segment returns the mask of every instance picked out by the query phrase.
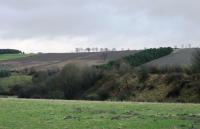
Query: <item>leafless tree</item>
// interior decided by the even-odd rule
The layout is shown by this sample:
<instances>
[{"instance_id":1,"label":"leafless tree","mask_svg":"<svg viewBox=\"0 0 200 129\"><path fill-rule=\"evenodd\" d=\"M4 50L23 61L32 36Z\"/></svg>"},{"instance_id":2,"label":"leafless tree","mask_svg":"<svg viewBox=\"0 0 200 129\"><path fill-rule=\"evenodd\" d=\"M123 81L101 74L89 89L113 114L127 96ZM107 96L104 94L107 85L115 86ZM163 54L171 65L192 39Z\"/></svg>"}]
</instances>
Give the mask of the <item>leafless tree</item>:
<instances>
[{"instance_id":1,"label":"leafless tree","mask_svg":"<svg viewBox=\"0 0 200 129\"><path fill-rule=\"evenodd\" d=\"M98 50L98 46L97 48L96 46L95 51L98 52L99 48Z\"/></svg>"},{"instance_id":2,"label":"leafless tree","mask_svg":"<svg viewBox=\"0 0 200 129\"><path fill-rule=\"evenodd\" d=\"M80 50L80 52L84 52L84 49L83 48L79 48Z\"/></svg>"},{"instance_id":3,"label":"leafless tree","mask_svg":"<svg viewBox=\"0 0 200 129\"><path fill-rule=\"evenodd\" d=\"M104 50L104 48L100 48L100 52L103 52Z\"/></svg>"},{"instance_id":4,"label":"leafless tree","mask_svg":"<svg viewBox=\"0 0 200 129\"><path fill-rule=\"evenodd\" d=\"M108 48L104 48L105 53L106 52L110 50Z\"/></svg>"},{"instance_id":5,"label":"leafless tree","mask_svg":"<svg viewBox=\"0 0 200 129\"><path fill-rule=\"evenodd\" d=\"M91 50L91 48L86 48L85 50L88 52L92 51Z\"/></svg>"},{"instance_id":6,"label":"leafless tree","mask_svg":"<svg viewBox=\"0 0 200 129\"><path fill-rule=\"evenodd\" d=\"M116 51L116 48L113 48L112 51Z\"/></svg>"},{"instance_id":7,"label":"leafless tree","mask_svg":"<svg viewBox=\"0 0 200 129\"><path fill-rule=\"evenodd\" d=\"M95 52L97 50L95 48L91 48L92 52Z\"/></svg>"},{"instance_id":8,"label":"leafless tree","mask_svg":"<svg viewBox=\"0 0 200 129\"><path fill-rule=\"evenodd\" d=\"M191 48L191 44L188 44L188 47Z\"/></svg>"},{"instance_id":9,"label":"leafless tree","mask_svg":"<svg viewBox=\"0 0 200 129\"><path fill-rule=\"evenodd\" d=\"M79 53L79 48L75 48L75 52L78 53Z\"/></svg>"}]
</instances>

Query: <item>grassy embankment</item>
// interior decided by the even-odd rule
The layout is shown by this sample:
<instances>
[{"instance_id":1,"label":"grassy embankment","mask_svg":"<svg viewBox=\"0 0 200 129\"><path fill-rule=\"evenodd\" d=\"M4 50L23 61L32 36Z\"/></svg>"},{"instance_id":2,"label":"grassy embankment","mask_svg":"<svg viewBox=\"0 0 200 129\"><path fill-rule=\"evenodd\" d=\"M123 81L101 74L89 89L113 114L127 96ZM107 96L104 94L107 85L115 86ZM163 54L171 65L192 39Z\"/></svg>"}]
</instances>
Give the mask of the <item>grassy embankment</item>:
<instances>
[{"instance_id":1,"label":"grassy embankment","mask_svg":"<svg viewBox=\"0 0 200 129\"><path fill-rule=\"evenodd\" d=\"M90 129L144 129L200 129L200 105L196 104L172 104L150 103L130 103L126 102L122 103L112 102L100 102L78 101L70 101L36 100L8 99L0 99L0 129Z\"/></svg>"}]
</instances>

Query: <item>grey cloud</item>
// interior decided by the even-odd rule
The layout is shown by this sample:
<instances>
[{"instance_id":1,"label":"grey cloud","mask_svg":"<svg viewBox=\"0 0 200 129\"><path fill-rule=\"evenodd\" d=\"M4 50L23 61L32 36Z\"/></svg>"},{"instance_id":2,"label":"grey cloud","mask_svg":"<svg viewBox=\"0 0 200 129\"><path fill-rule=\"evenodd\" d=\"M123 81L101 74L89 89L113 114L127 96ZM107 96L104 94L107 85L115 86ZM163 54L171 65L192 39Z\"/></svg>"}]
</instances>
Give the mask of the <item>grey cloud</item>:
<instances>
[{"instance_id":1,"label":"grey cloud","mask_svg":"<svg viewBox=\"0 0 200 129\"><path fill-rule=\"evenodd\" d=\"M116 44L116 46L120 46L122 42L126 43L131 46L131 42L135 43L137 42L145 44L147 42L157 45L155 42L187 42L191 41L198 42L200 38L198 35L200 28L200 15L197 13L200 11L199 7L200 3L198 0L167 0L163 1L159 0L19 0L0 0L0 38L3 39L16 39L15 38L23 40L33 38L51 38L63 36L64 37L86 37L94 43L103 45L110 44Z\"/></svg>"}]
</instances>

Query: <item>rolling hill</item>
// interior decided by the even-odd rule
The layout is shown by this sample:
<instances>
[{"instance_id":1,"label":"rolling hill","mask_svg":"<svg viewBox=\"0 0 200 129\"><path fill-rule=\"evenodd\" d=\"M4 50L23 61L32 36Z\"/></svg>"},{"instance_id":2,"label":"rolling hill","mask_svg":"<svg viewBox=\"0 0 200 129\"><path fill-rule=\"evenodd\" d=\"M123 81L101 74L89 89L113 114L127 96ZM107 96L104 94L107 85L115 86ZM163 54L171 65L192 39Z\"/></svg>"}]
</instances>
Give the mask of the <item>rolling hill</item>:
<instances>
[{"instance_id":1,"label":"rolling hill","mask_svg":"<svg viewBox=\"0 0 200 129\"><path fill-rule=\"evenodd\" d=\"M80 53L47 53L34 55L20 58L1 61L0 62L0 67L12 70L21 70L27 68L35 68L38 70L48 69L55 68L61 68L67 64L72 63L74 63L82 65L94 65L103 64L109 61L114 60L120 59L120 58L134 54L138 52L140 52L136 50L133 50L129 51L120 51L106 52L106 56L104 52L100 52ZM174 52L169 55L166 56L152 61L145 64L147 66L156 66L160 67L169 66L186 66L191 65L192 61L192 57L193 53L197 50L194 48L188 48L186 49L180 49L174 50ZM105 58L106 60L103 59Z\"/></svg>"},{"instance_id":2,"label":"rolling hill","mask_svg":"<svg viewBox=\"0 0 200 129\"><path fill-rule=\"evenodd\" d=\"M26 57L23 58L13 59L5 61L0 61L0 67L3 68L14 70L21 70L27 68L35 68L39 70L55 68L55 67L60 68L69 63L75 63L83 65L92 65L106 63L107 61L119 59L122 57L130 55L135 53L139 51L133 50L131 51L120 51L104 52L100 52L80 53L51 53L39 54Z\"/></svg>"},{"instance_id":3,"label":"rolling hill","mask_svg":"<svg viewBox=\"0 0 200 129\"><path fill-rule=\"evenodd\" d=\"M192 64L193 53L194 54L196 50L196 48L188 48L184 49L180 49L174 50L174 52L169 55L166 56L152 61L144 65L149 66L156 66L160 67L171 66L188 66Z\"/></svg>"}]
</instances>

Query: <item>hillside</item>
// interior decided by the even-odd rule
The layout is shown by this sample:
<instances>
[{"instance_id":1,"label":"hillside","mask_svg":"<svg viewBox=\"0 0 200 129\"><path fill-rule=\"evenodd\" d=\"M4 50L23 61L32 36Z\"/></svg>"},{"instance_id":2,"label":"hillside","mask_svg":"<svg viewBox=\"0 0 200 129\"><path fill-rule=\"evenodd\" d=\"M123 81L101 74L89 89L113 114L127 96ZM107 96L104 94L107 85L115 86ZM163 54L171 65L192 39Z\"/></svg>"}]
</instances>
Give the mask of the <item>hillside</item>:
<instances>
[{"instance_id":1,"label":"hillside","mask_svg":"<svg viewBox=\"0 0 200 129\"><path fill-rule=\"evenodd\" d=\"M188 74L181 73L159 74L149 74L144 78L142 74L143 73L134 73L134 71L125 74L117 73L110 73L96 83L96 85L89 89L89 90L85 92L84 97L85 99L92 100L105 100L128 101L151 102L170 102L199 103L200 101L200 89L199 85L200 83L198 79L200 76L199 74L188 75Z\"/></svg>"},{"instance_id":2,"label":"hillside","mask_svg":"<svg viewBox=\"0 0 200 129\"><path fill-rule=\"evenodd\" d=\"M200 103L200 93L199 82L200 75L198 72L198 67L194 69L194 67L178 67L158 68L154 67L148 68L140 66L149 64L146 62L153 61L149 63L156 61L158 62L164 60L167 64L176 59L174 58L179 58L179 65L185 65L180 61L185 62L184 57L187 59L189 58L188 65L190 65L195 49L181 49L173 51L174 50L168 47L166 48L155 48L147 49L140 51L107 52L106 62L102 56L103 53L85 53L53 54L54 53L36 55L29 57L9 61L5 61L2 63L11 63L12 66L15 62L21 63L21 67L17 70L34 66L33 63L37 63L33 68L40 69L48 69L48 70L39 71L25 70L20 72L16 72L17 77L21 74L32 76L32 81L25 84L20 82L18 85L12 85L7 88L3 85L1 86L2 94L8 94L15 95L21 98L36 98L59 99L76 99L99 100L120 100L135 101L166 102L191 102ZM102 65L96 65L96 67L84 67L88 65L100 64L105 63ZM55 69L51 70L49 69L54 67L64 68L60 70ZM9 81L13 78L7 77ZM159 66L162 66L162 63L158 63ZM114 61L108 61L110 60L116 60ZM77 64L70 64L75 63ZM75 65L80 64L82 65Z\"/></svg>"},{"instance_id":3,"label":"hillside","mask_svg":"<svg viewBox=\"0 0 200 129\"><path fill-rule=\"evenodd\" d=\"M48 69L58 67L56 68L61 68L67 64L72 63L74 63L84 65L92 65L101 64L111 60L114 60L122 58L122 57L130 55L135 53L139 51L134 50L132 51L119 51L105 52L100 52L80 53L51 53L39 54L26 57L17 59L13 59L6 61L0 61L0 66L1 68L5 68L13 70L20 70L33 67L37 69Z\"/></svg>"},{"instance_id":4,"label":"hillside","mask_svg":"<svg viewBox=\"0 0 200 129\"><path fill-rule=\"evenodd\" d=\"M172 53L171 54L166 56L152 61L146 64L148 66L157 66L161 67L168 66L188 66L192 64L192 55L195 53L196 49L194 48L189 48L185 49L180 49L176 50Z\"/></svg>"},{"instance_id":5,"label":"hillside","mask_svg":"<svg viewBox=\"0 0 200 129\"><path fill-rule=\"evenodd\" d=\"M70 63L74 63L84 65L94 65L103 64L109 61L120 59L127 56L132 55L138 52L139 51L133 50L131 51L117 51L109 52L105 55L104 54L106 53L101 52L81 53L48 53L33 55L26 56L18 58L17 59L11 58L8 60L0 61L0 66L1 68L5 68L13 70L21 70L27 68L31 68L33 67L40 70L41 69L60 68L61 68L65 65ZM192 49L187 48L189 49L180 49L176 50L172 53L171 54L149 62L144 65L149 66L162 66L160 67L167 66L175 65L179 66L186 65L191 65L192 61L192 57L193 53L197 50L194 48L190 48ZM106 56L106 61L104 60L104 56Z\"/></svg>"}]
</instances>

